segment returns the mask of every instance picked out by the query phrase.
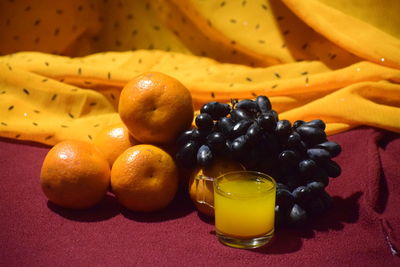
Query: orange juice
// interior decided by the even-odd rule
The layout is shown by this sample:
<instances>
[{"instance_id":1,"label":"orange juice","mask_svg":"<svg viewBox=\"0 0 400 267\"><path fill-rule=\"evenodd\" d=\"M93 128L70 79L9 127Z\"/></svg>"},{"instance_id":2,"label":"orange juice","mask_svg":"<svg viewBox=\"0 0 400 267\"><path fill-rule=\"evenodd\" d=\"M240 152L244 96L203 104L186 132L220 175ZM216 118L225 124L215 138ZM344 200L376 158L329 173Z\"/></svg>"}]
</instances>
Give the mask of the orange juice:
<instances>
[{"instance_id":1,"label":"orange juice","mask_svg":"<svg viewBox=\"0 0 400 267\"><path fill-rule=\"evenodd\" d=\"M274 182L266 179L261 179L256 176L252 177L239 177L245 173L239 173L229 179L220 179L216 184L214 191L215 221L216 229L219 234L225 235L242 239L248 239L261 236L266 234L273 233L274 227L275 201L275 186Z\"/></svg>"}]
</instances>

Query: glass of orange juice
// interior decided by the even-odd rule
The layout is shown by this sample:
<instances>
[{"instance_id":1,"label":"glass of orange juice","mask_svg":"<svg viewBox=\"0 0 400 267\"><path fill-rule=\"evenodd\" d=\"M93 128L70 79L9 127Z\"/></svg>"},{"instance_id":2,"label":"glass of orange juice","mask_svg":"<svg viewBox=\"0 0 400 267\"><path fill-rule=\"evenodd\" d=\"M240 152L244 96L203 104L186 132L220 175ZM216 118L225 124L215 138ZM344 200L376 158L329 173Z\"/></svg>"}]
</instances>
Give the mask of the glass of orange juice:
<instances>
[{"instance_id":1,"label":"glass of orange juice","mask_svg":"<svg viewBox=\"0 0 400 267\"><path fill-rule=\"evenodd\" d=\"M262 246L268 243L272 238L274 233L275 211L276 184L273 178L264 173L252 171L234 171L222 175L213 180L214 188L214 204L216 233L219 241L228 246L240 248L254 248Z\"/></svg>"}]
</instances>

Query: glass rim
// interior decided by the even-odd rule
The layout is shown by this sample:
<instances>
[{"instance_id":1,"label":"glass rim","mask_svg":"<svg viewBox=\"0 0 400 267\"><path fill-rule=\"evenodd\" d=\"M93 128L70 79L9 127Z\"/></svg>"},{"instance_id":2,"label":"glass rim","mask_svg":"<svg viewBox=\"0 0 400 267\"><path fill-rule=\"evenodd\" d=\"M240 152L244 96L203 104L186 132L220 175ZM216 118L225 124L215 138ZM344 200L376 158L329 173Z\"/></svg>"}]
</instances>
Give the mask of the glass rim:
<instances>
[{"instance_id":1,"label":"glass rim","mask_svg":"<svg viewBox=\"0 0 400 267\"><path fill-rule=\"evenodd\" d=\"M246 173L247 174L254 174L255 177L267 180L269 180L273 185L269 188L265 190L260 191L257 195L263 193L267 194L272 192L270 191L272 191L276 190L277 186L275 179L270 175L262 172L256 171L240 170L236 170L238 171L231 171L223 174L217 177L213 180L214 188L214 190L229 198L236 198L247 199L254 198L254 195L235 193L230 193L223 190L222 190L218 184L218 181L227 176L234 174ZM250 177L254 178L253 176Z\"/></svg>"}]
</instances>

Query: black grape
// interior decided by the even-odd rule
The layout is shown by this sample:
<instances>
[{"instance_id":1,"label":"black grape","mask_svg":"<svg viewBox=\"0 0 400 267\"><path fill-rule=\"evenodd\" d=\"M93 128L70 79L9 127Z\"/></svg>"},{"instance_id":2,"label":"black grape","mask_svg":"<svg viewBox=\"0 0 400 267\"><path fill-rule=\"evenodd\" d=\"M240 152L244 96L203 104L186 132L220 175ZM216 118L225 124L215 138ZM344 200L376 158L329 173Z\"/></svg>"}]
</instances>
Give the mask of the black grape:
<instances>
[{"instance_id":1,"label":"black grape","mask_svg":"<svg viewBox=\"0 0 400 267\"><path fill-rule=\"evenodd\" d=\"M306 186L299 186L292 191L292 195L293 195L296 201L296 203L306 204L308 201L312 199L312 194L310 188L309 188Z\"/></svg>"},{"instance_id":2,"label":"black grape","mask_svg":"<svg viewBox=\"0 0 400 267\"><path fill-rule=\"evenodd\" d=\"M245 119L236 123L233 127L229 134L230 137L235 138L241 135L244 135L248 129L252 122L253 121Z\"/></svg>"},{"instance_id":3,"label":"black grape","mask_svg":"<svg viewBox=\"0 0 400 267\"><path fill-rule=\"evenodd\" d=\"M184 146L180 148L176 155L177 160L182 163L185 167L190 168L195 167L195 166L197 162L197 151L199 147L199 143L195 141L188 141Z\"/></svg>"},{"instance_id":4,"label":"black grape","mask_svg":"<svg viewBox=\"0 0 400 267\"><path fill-rule=\"evenodd\" d=\"M329 176L330 177L335 178L339 176L340 176L341 172L341 168L339 164L332 160L327 160L323 165L324 168Z\"/></svg>"},{"instance_id":5,"label":"black grape","mask_svg":"<svg viewBox=\"0 0 400 267\"><path fill-rule=\"evenodd\" d=\"M225 136L229 136L230 132L231 132L235 124L232 119L227 117L223 117L216 123L217 127Z\"/></svg>"},{"instance_id":6,"label":"black grape","mask_svg":"<svg viewBox=\"0 0 400 267\"><path fill-rule=\"evenodd\" d=\"M301 141L301 136L296 132L292 132L288 137L286 142L286 146L289 148L294 148L298 147Z\"/></svg>"},{"instance_id":7,"label":"black grape","mask_svg":"<svg viewBox=\"0 0 400 267\"><path fill-rule=\"evenodd\" d=\"M256 100L255 101L258 107L258 108L261 112L262 113L266 113L271 110L272 106L270 101L268 97L264 96L257 96Z\"/></svg>"},{"instance_id":8,"label":"black grape","mask_svg":"<svg viewBox=\"0 0 400 267\"><path fill-rule=\"evenodd\" d=\"M238 122L242 120L252 120L254 118L253 114L248 111L244 109L236 108L237 109L232 110L230 114L233 121Z\"/></svg>"},{"instance_id":9,"label":"black grape","mask_svg":"<svg viewBox=\"0 0 400 267\"><path fill-rule=\"evenodd\" d=\"M278 158L282 165L283 166L289 168L291 168L296 166L298 162L298 158L295 152L291 150L284 150L279 154Z\"/></svg>"},{"instance_id":10,"label":"black grape","mask_svg":"<svg viewBox=\"0 0 400 267\"><path fill-rule=\"evenodd\" d=\"M304 124L296 128L296 130L307 144L311 146L312 145L318 144L325 141L326 139L326 133L322 129L309 126L305 126Z\"/></svg>"},{"instance_id":11,"label":"black grape","mask_svg":"<svg viewBox=\"0 0 400 267\"><path fill-rule=\"evenodd\" d=\"M287 210L291 209L294 204L294 198L290 191L289 191L286 189L277 189L276 196L276 205L278 205L282 208L286 210Z\"/></svg>"},{"instance_id":12,"label":"black grape","mask_svg":"<svg viewBox=\"0 0 400 267\"><path fill-rule=\"evenodd\" d=\"M259 140L261 133L262 135L262 130L260 126L255 122L253 122L249 127L246 132L246 136L249 141L249 142L253 143Z\"/></svg>"},{"instance_id":13,"label":"black grape","mask_svg":"<svg viewBox=\"0 0 400 267\"><path fill-rule=\"evenodd\" d=\"M276 121L279 121L279 116L277 112L275 110L271 109L271 110L266 113L268 113L272 114L274 116Z\"/></svg>"},{"instance_id":14,"label":"black grape","mask_svg":"<svg viewBox=\"0 0 400 267\"><path fill-rule=\"evenodd\" d=\"M301 161L300 161L298 165L298 169L301 175L306 176L308 176L314 173L317 169L317 165L315 161L311 159L305 159Z\"/></svg>"},{"instance_id":15,"label":"black grape","mask_svg":"<svg viewBox=\"0 0 400 267\"><path fill-rule=\"evenodd\" d=\"M230 146L231 151L233 152L235 156L243 156L247 148L247 138L243 135L238 137L234 140L233 140Z\"/></svg>"},{"instance_id":16,"label":"black grape","mask_svg":"<svg viewBox=\"0 0 400 267\"><path fill-rule=\"evenodd\" d=\"M224 117L228 115L231 109L229 104L227 104L216 102L210 102L206 104L202 106L202 107L200 110L201 113L208 113L214 119L212 120L217 120L222 117Z\"/></svg>"},{"instance_id":17,"label":"black grape","mask_svg":"<svg viewBox=\"0 0 400 267\"><path fill-rule=\"evenodd\" d=\"M252 100L246 99L238 102L235 107L238 109L242 109L247 111L251 113L257 113L258 111L259 110L256 102Z\"/></svg>"},{"instance_id":18,"label":"black grape","mask_svg":"<svg viewBox=\"0 0 400 267\"><path fill-rule=\"evenodd\" d=\"M330 153L331 157L335 157L338 156L341 152L341 146L335 142L331 141L328 141L321 143L315 146L317 148L322 148L326 150Z\"/></svg>"},{"instance_id":19,"label":"black grape","mask_svg":"<svg viewBox=\"0 0 400 267\"><path fill-rule=\"evenodd\" d=\"M224 135L222 133L218 132L212 132L214 133L210 133L206 138L207 143L211 150L215 151L219 151L224 148L224 147L226 144L226 139Z\"/></svg>"},{"instance_id":20,"label":"black grape","mask_svg":"<svg viewBox=\"0 0 400 267\"><path fill-rule=\"evenodd\" d=\"M311 181L313 182L310 182L306 185L308 189L309 189L312 194L318 194L324 190L325 186L322 182L315 181Z\"/></svg>"},{"instance_id":21,"label":"black grape","mask_svg":"<svg viewBox=\"0 0 400 267\"><path fill-rule=\"evenodd\" d=\"M198 150L196 155L197 161L197 163L201 166L207 166L211 164L213 160L213 155L211 149L206 145L202 145Z\"/></svg>"},{"instance_id":22,"label":"black grape","mask_svg":"<svg viewBox=\"0 0 400 267\"><path fill-rule=\"evenodd\" d=\"M184 133L181 133L176 142L177 145L182 146L188 142L189 141L200 141L200 140L202 137L202 135L198 129L194 128L183 132Z\"/></svg>"},{"instance_id":23,"label":"black grape","mask_svg":"<svg viewBox=\"0 0 400 267\"><path fill-rule=\"evenodd\" d=\"M214 126L213 119L210 114L206 113L202 113L195 117L195 123L199 130L202 131L209 132Z\"/></svg>"},{"instance_id":24,"label":"black grape","mask_svg":"<svg viewBox=\"0 0 400 267\"><path fill-rule=\"evenodd\" d=\"M275 128L277 123L277 121L275 117L272 113L266 113L262 114L256 118L256 121L259 125L264 131L272 132Z\"/></svg>"},{"instance_id":25,"label":"black grape","mask_svg":"<svg viewBox=\"0 0 400 267\"><path fill-rule=\"evenodd\" d=\"M277 182L276 185L277 190L284 190L282 189L286 190L290 190L289 189L285 184Z\"/></svg>"},{"instance_id":26,"label":"black grape","mask_svg":"<svg viewBox=\"0 0 400 267\"><path fill-rule=\"evenodd\" d=\"M298 129L297 128L305 123L305 121L301 120L296 120L293 124L292 128L294 129Z\"/></svg>"},{"instance_id":27,"label":"black grape","mask_svg":"<svg viewBox=\"0 0 400 267\"><path fill-rule=\"evenodd\" d=\"M308 147L306 143L304 141L300 141L297 147L297 149L300 153L305 155L305 156L307 155L307 151Z\"/></svg>"},{"instance_id":28,"label":"black grape","mask_svg":"<svg viewBox=\"0 0 400 267\"><path fill-rule=\"evenodd\" d=\"M282 138L286 137L290 134L291 130L291 123L287 120L279 120L276 125L275 132L278 137Z\"/></svg>"},{"instance_id":29,"label":"black grape","mask_svg":"<svg viewBox=\"0 0 400 267\"><path fill-rule=\"evenodd\" d=\"M308 220L306 212L300 205L296 204L294 204L289 214L288 220L288 224L292 226L299 227L305 226Z\"/></svg>"},{"instance_id":30,"label":"black grape","mask_svg":"<svg viewBox=\"0 0 400 267\"><path fill-rule=\"evenodd\" d=\"M309 157L311 159L318 163L319 162L325 162L329 160L331 156L329 152L324 149L316 148L312 148L307 150L307 154Z\"/></svg>"},{"instance_id":31,"label":"black grape","mask_svg":"<svg viewBox=\"0 0 400 267\"><path fill-rule=\"evenodd\" d=\"M326 126L326 125L323 121L319 119L316 119L308 122L306 122L302 125L313 127L314 127L324 130L325 130Z\"/></svg>"}]
</instances>

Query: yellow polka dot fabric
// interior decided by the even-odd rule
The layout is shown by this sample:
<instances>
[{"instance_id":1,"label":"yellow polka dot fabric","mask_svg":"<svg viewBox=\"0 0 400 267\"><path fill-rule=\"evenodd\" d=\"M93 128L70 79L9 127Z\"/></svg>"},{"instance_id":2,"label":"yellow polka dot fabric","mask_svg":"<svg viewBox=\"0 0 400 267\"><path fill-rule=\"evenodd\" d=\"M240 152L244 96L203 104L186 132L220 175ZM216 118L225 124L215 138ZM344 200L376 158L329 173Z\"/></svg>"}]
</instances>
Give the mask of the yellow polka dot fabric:
<instances>
[{"instance_id":1,"label":"yellow polka dot fabric","mask_svg":"<svg viewBox=\"0 0 400 267\"><path fill-rule=\"evenodd\" d=\"M117 112L120 91L131 78L145 71L159 71L177 78L191 91L196 109L208 101L228 102L232 98L254 98L258 95L267 95L282 119L295 120L323 119L327 124L327 134L333 134L363 125L400 132L400 18L395 10L400 10L400 2L391 0L376 1L368 0L361 5L355 0L287 0L277 1L251 0L222 1L186 0L140 0L132 1L90 0L52 1L6 0L0 3L0 136L43 143L51 145L66 139L93 140L102 128L121 121Z\"/></svg>"}]
</instances>

